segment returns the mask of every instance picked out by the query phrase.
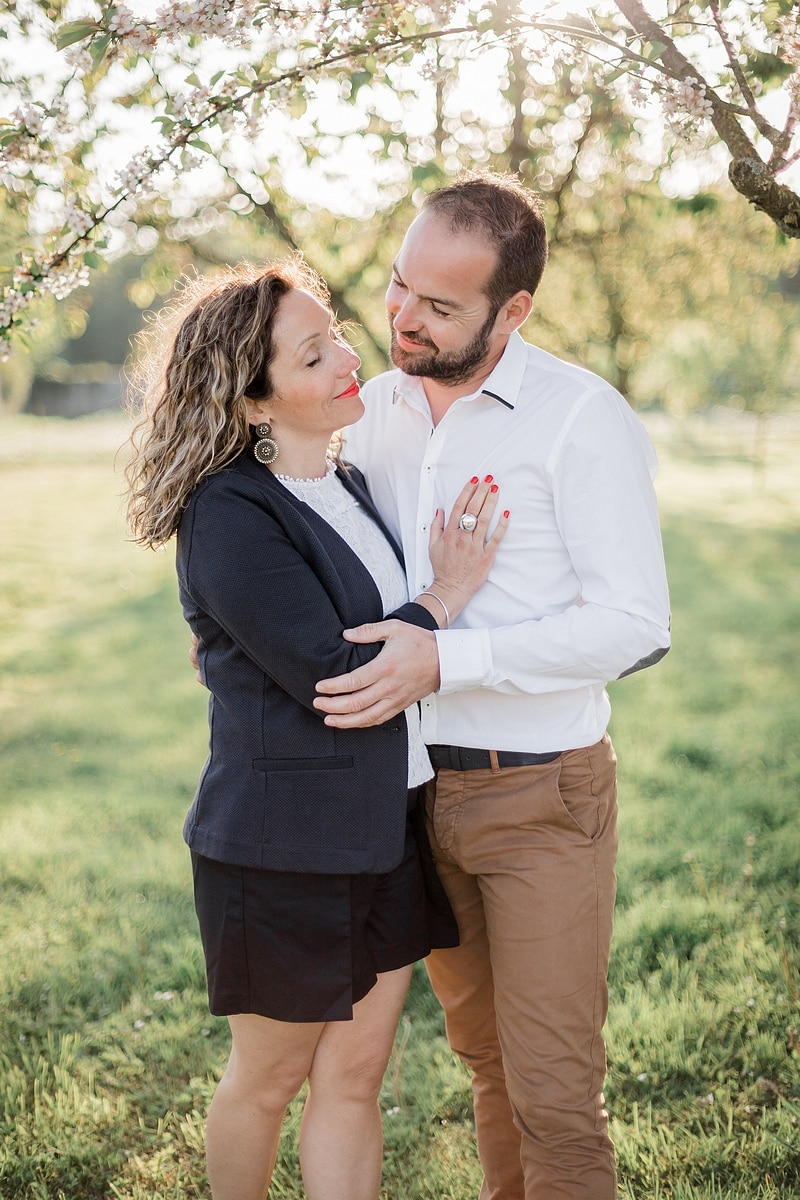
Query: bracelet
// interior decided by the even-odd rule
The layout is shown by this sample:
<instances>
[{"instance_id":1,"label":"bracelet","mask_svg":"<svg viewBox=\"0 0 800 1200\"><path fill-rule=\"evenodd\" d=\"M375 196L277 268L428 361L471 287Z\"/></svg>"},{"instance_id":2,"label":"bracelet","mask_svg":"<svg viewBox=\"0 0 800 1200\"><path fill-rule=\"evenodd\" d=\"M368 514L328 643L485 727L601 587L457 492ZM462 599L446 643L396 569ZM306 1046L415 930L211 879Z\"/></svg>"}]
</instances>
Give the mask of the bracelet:
<instances>
[{"instance_id":1,"label":"bracelet","mask_svg":"<svg viewBox=\"0 0 800 1200\"><path fill-rule=\"evenodd\" d=\"M434 592L427 590L421 594L435 598L442 607L445 617L445 629L449 628L450 622L450 615L447 607L444 601Z\"/></svg>"}]
</instances>

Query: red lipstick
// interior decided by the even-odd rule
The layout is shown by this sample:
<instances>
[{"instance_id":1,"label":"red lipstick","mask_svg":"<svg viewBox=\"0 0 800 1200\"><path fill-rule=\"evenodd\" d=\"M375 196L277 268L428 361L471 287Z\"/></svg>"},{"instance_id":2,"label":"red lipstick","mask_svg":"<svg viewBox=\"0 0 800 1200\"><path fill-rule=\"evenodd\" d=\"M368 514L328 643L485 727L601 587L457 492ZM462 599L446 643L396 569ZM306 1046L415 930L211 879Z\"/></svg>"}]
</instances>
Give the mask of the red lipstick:
<instances>
[{"instance_id":1,"label":"red lipstick","mask_svg":"<svg viewBox=\"0 0 800 1200\"><path fill-rule=\"evenodd\" d=\"M358 381L354 381L346 390L336 396L337 399L346 398L359 394L360 388Z\"/></svg>"}]
</instances>

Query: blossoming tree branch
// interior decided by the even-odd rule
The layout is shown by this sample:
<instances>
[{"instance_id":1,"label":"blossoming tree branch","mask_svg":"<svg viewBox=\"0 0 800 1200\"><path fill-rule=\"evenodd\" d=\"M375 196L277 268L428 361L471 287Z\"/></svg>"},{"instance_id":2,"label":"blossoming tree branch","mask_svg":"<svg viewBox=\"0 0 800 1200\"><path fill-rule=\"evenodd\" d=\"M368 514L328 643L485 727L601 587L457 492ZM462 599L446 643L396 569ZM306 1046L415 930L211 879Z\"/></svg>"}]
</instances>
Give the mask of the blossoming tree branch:
<instances>
[{"instance_id":1,"label":"blossoming tree branch","mask_svg":"<svg viewBox=\"0 0 800 1200\"><path fill-rule=\"evenodd\" d=\"M335 0L171 0L158 6L145 0L49 0L20 0L0 13L0 36L7 48L4 75L12 106L0 120L0 195L8 211L18 214L28 233L0 295L0 338L7 343L30 323L33 300L46 293L61 299L83 283L108 249L108 233L123 221L135 222L155 192L170 193L204 160L221 161L226 141L236 134L254 141L267 136L275 114L288 113L325 80L391 82L393 69L417 69L422 89L442 68L442 47L457 57L497 46L524 47L531 58L579 53L594 82L623 95L631 106L660 104L668 137L710 136L727 146L732 186L789 237L800 237L800 195L780 177L800 159L800 6L790 0L599 0L575 17L564 16L564 5L506 0L429 0L425 5L402 0L379 4ZM109 174L103 147L122 119L145 116L151 132L126 166Z\"/></svg>"}]
</instances>

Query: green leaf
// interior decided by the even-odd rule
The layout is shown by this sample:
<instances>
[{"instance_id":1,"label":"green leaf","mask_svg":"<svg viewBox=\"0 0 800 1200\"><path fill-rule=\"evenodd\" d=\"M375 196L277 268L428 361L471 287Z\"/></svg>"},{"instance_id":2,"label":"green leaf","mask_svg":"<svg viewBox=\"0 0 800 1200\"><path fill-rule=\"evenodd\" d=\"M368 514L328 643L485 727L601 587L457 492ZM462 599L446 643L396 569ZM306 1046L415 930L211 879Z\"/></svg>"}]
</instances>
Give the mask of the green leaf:
<instances>
[{"instance_id":1,"label":"green leaf","mask_svg":"<svg viewBox=\"0 0 800 1200\"><path fill-rule=\"evenodd\" d=\"M94 69L99 66L107 50L111 40L110 34L107 34L92 43L90 50Z\"/></svg>"},{"instance_id":2,"label":"green leaf","mask_svg":"<svg viewBox=\"0 0 800 1200\"><path fill-rule=\"evenodd\" d=\"M643 54L649 61L657 61L662 55L667 47L666 44L658 41L646 42L643 48Z\"/></svg>"},{"instance_id":3,"label":"green leaf","mask_svg":"<svg viewBox=\"0 0 800 1200\"><path fill-rule=\"evenodd\" d=\"M124 109L132 109L141 105L144 92L137 94L131 94L116 96L113 101L115 105Z\"/></svg>"},{"instance_id":4,"label":"green leaf","mask_svg":"<svg viewBox=\"0 0 800 1200\"><path fill-rule=\"evenodd\" d=\"M677 199L674 204L676 210L694 213L699 213L709 211L713 211L719 206L719 197L709 193L700 192L690 197Z\"/></svg>"},{"instance_id":5,"label":"green leaf","mask_svg":"<svg viewBox=\"0 0 800 1200\"><path fill-rule=\"evenodd\" d=\"M97 23L83 19L63 24L56 35L56 49L61 50L79 41L84 40L99 31L100 27Z\"/></svg>"},{"instance_id":6,"label":"green leaf","mask_svg":"<svg viewBox=\"0 0 800 1200\"><path fill-rule=\"evenodd\" d=\"M400 15L397 21L398 30L402 36L412 36L419 31L420 27L416 19L416 14L407 10Z\"/></svg>"},{"instance_id":7,"label":"green leaf","mask_svg":"<svg viewBox=\"0 0 800 1200\"><path fill-rule=\"evenodd\" d=\"M747 55L747 72L759 79L764 86L769 88L778 86L783 83L786 78L791 75L794 69L792 65L773 54L754 50Z\"/></svg>"},{"instance_id":8,"label":"green leaf","mask_svg":"<svg viewBox=\"0 0 800 1200\"><path fill-rule=\"evenodd\" d=\"M214 153L210 145L206 142L199 138L193 138L187 143L191 148L200 150L210 155Z\"/></svg>"},{"instance_id":9,"label":"green leaf","mask_svg":"<svg viewBox=\"0 0 800 1200\"><path fill-rule=\"evenodd\" d=\"M762 19L768 30L772 31L778 19L782 16L790 14L793 6L793 0L769 0L762 13Z\"/></svg>"}]
</instances>

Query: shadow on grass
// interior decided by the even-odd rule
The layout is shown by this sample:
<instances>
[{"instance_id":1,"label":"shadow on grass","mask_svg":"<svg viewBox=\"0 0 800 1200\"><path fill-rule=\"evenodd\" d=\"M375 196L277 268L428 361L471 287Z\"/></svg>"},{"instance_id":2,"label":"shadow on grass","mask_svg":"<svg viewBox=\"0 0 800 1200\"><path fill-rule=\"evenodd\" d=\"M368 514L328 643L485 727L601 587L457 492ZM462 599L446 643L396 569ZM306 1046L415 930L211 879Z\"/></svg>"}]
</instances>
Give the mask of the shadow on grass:
<instances>
[{"instance_id":1,"label":"shadow on grass","mask_svg":"<svg viewBox=\"0 0 800 1200\"><path fill-rule=\"evenodd\" d=\"M0 1193L19 1200L196 1197L207 1195L202 1162L202 1119L228 1045L225 1023L209 1018L181 826L206 750L205 697L187 662L188 638L171 579L145 596L120 600L56 624L38 651L5 667L18 700L0 725L8 783L0 796L0 858L3 1033L0 1066L10 1087L0 1117ZM800 533L740 530L699 518L666 521L665 542L672 586L674 649L659 667L613 685L613 734L620 756L622 847L609 1033L609 1099L619 1148L624 1196L704 1199L799 1195L797 1124L800 1084L797 1056L800 841L797 818L800 688L796 680ZM418 967L382 1096L390 1196L463 1200L479 1187L468 1078L443 1041L443 1019ZM277 1196L299 1198L295 1107L276 1178Z\"/></svg>"}]
</instances>

